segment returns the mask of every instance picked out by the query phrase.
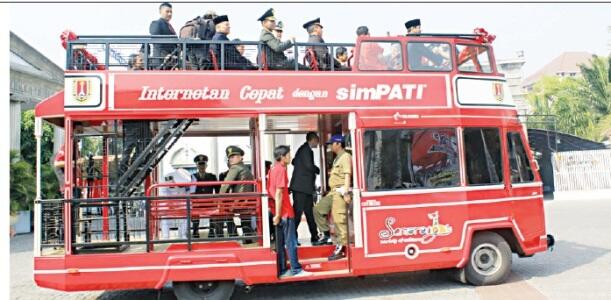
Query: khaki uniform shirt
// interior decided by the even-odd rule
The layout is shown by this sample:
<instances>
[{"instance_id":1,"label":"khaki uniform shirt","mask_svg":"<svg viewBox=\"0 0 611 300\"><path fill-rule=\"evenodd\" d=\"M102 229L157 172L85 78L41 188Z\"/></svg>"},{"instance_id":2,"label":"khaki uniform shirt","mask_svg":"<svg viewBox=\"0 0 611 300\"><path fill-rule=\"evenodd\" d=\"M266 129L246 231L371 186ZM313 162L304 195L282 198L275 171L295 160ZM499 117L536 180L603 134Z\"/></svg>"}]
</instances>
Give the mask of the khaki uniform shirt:
<instances>
[{"instance_id":1,"label":"khaki uniform shirt","mask_svg":"<svg viewBox=\"0 0 611 300\"><path fill-rule=\"evenodd\" d=\"M329 180L329 185L331 189L342 187L344 186L346 176L350 177L352 172L351 159L351 155L343 150L342 152L338 154L333 163Z\"/></svg>"}]
</instances>

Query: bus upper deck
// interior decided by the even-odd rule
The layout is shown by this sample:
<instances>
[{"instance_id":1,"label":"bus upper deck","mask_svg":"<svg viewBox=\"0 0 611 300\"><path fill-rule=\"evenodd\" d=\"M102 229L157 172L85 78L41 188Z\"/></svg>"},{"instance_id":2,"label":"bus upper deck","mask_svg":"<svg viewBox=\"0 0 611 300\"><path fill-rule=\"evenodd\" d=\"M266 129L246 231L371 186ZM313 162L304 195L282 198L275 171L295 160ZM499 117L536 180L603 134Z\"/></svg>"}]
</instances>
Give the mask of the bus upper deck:
<instances>
[{"instance_id":1,"label":"bus upper deck","mask_svg":"<svg viewBox=\"0 0 611 300\"><path fill-rule=\"evenodd\" d=\"M360 37L355 44L319 44L297 43L283 54L293 64L274 69L275 62L268 61L264 46L259 42L222 42L161 38L84 36L67 42L66 86L64 92L39 105L38 114L51 115L62 114L93 119L119 114L124 118L154 118L172 111L180 116L194 112L207 114L222 113L276 113L284 109L311 112L361 111L375 116L393 110L391 118L407 118L414 110L423 109L429 114L455 115L473 113L516 117L515 107L504 76L498 72L491 46L476 35L422 34L414 36L384 37ZM251 64L247 67L229 63L235 60L225 56L224 48L244 46L244 55ZM170 58L154 57L149 54L159 45L171 45L174 49ZM196 60L192 54L204 48L209 50L207 58ZM327 48L328 57L323 59L316 57L315 47ZM344 47L350 55L339 60L334 57L338 49ZM142 55L142 60L134 68L134 55ZM322 61L330 61L328 69L319 68Z\"/></svg>"}]
</instances>

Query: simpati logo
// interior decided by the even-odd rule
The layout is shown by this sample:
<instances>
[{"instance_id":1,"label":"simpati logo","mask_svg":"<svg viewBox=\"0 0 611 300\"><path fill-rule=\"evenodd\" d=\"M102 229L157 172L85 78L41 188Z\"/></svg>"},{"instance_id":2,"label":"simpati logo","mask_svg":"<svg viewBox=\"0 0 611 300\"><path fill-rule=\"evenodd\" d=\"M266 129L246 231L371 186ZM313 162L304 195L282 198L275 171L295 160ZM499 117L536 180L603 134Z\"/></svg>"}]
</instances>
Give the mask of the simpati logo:
<instances>
[{"instance_id":1,"label":"simpati logo","mask_svg":"<svg viewBox=\"0 0 611 300\"><path fill-rule=\"evenodd\" d=\"M83 103L88 101L91 95L91 88L92 84L90 79L77 79L73 80L73 90L72 94L74 99L79 102Z\"/></svg>"},{"instance_id":2,"label":"simpati logo","mask_svg":"<svg viewBox=\"0 0 611 300\"><path fill-rule=\"evenodd\" d=\"M493 90L493 94L495 98L498 102L503 102L504 97L503 84L499 82L496 82L492 84Z\"/></svg>"}]
</instances>

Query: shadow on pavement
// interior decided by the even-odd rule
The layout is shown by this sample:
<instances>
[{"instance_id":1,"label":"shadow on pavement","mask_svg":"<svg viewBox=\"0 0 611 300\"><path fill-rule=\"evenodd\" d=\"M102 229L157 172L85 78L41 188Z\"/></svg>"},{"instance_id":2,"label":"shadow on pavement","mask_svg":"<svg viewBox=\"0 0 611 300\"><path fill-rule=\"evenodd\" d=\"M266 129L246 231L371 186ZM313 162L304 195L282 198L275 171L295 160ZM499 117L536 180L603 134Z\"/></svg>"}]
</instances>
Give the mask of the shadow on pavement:
<instances>
[{"instance_id":1,"label":"shadow on pavement","mask_svg":"<svg viewBox=\"0 0 611 300\"><path fill-rule=\"evenodd\" d=\"M549 251L537 254L529 258L518 258L514 256L513 265L513 271L518 273L526 279L533 277L545 277L554 275L565 272L578 267L588 264L610 252L611 250L603 248L585 245L568 241L557 240L553 251Z\"/></svg>"}]
</instances>

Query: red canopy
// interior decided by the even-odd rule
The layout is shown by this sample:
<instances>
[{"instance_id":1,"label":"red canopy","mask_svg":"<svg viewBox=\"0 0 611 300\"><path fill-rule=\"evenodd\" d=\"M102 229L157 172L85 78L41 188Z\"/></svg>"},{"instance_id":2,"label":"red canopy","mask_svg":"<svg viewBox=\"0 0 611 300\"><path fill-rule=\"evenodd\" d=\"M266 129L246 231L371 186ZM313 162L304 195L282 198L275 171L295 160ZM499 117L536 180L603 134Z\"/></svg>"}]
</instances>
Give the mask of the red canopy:
<instances>
[{"instance_id":1,"label":"red canopy","mask_svg":"<svg viewBox=\"0 0 611 300\"><path fill-rule=\"evenodd\" d=\"M35 116L40 117L59 126L63 126L64 110L64 91L62 90L60 91L37 104L35 108Z\"/></svg>"}]
</instances>

